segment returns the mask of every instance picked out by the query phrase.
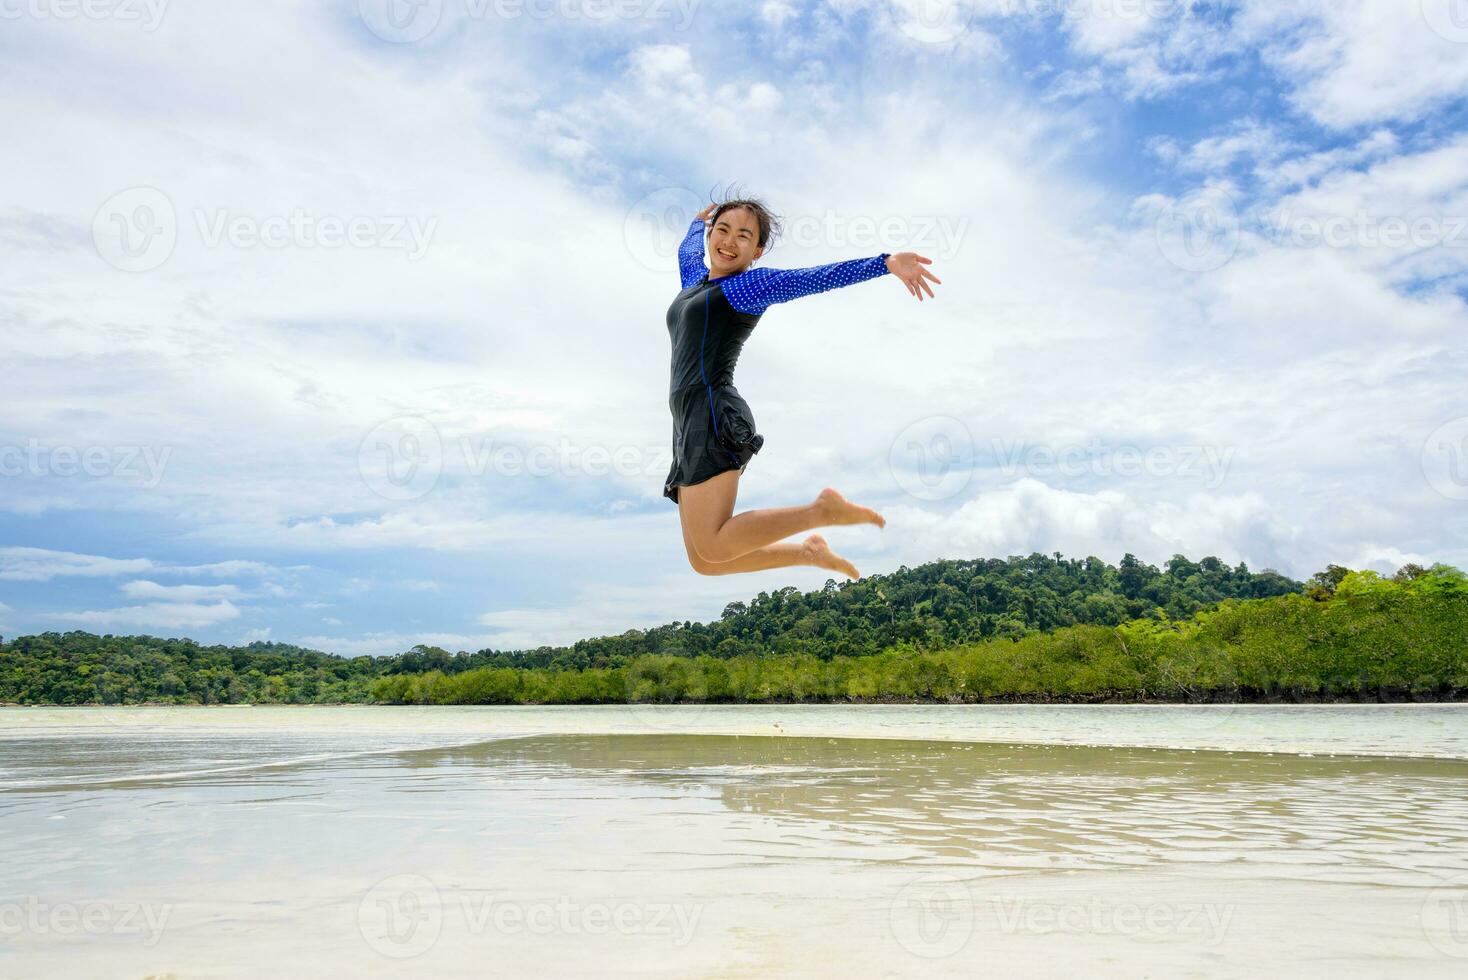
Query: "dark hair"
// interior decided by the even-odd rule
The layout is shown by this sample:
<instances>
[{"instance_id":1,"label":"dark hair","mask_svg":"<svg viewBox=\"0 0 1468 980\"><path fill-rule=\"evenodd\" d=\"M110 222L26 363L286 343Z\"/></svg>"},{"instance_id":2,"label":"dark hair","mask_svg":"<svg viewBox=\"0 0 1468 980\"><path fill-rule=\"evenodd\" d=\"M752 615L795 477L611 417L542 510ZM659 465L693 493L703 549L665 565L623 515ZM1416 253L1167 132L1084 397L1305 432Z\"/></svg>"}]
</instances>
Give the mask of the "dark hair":
<instances>
[{"instance_id":1,"label":"dark hair","mask_svg":"<svg viewBox=\"0 0 1468 980\"><path fill-rule=\"evenodd\" d=\"M709 222L710 227L717 221L718 217L726 211L742 207L750 210L756 219L759 231L757 245L763 248L782 232L781 220L759 199L732 194L717 202L717 208ZM712 192L709 196L714 199Z\"/></svg>"}]
</instances>

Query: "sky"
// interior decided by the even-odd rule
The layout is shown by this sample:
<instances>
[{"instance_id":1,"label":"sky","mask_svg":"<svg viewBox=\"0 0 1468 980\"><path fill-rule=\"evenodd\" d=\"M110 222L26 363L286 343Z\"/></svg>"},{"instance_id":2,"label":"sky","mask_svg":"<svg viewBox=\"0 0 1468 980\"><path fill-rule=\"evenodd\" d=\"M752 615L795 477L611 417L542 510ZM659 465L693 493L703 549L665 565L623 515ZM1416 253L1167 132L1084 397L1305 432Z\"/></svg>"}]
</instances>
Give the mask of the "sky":
<instances>
[{"instance_id":1,"label":"sky","mask_svg":"<svg viewBox=\"0 0 1468 980\"><path fill-rule=\"evenodd\" d=\"M1389 572L1407 562L1468 565L1468 5L1461 0L771 0L735 4L688 0L0 0L0 581L0 636L71 630L299 644L346 655L398 653L422 642L453 650L520 649L719 615L727 603L783 588L820 589L833 573L809 568L699 577L687 564L675 506L661 494L671 458L666 310L678 290L677 241L711 193L759 195L785 222L761 266L793 268L904 250L927 256L942 284L921 304L891 275L770 308L747 342L735 379L766 441L741 480L737 509L804 504L826 485L883 512L888 523L823 532L868 576L930 561L1049 553L1162 563L1178 552L1306 577L1332 563Z\"/></svg>"}]
</instances>

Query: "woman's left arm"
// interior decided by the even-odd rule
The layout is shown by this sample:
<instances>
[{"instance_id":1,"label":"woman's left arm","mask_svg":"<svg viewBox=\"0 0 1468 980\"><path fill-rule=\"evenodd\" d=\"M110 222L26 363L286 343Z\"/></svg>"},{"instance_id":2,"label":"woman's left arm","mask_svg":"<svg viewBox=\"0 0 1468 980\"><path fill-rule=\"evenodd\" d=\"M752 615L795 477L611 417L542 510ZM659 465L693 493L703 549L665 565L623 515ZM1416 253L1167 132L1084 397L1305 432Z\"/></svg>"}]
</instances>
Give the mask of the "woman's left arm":
<instances>
[{"instance_id":1,"label":"woman's left arm","mask_svg":"<svg viewBox=\"0 0 1468 980\"><path fill-rule=\"evenodd\" d=\"M733 307L743 313L760 314L771 305L865 281L890 272L902 280L909 291L921 301L925 290L930 297L933 293L926 280L942 282L921 265L931 263L930 259L911 252L887 254L799 269L751 269L725 282L724 291Z\"/></svg>"},{"instance_id":2,"label":"woman's left arm","mask_svg":"<svg viewBox=\"0 0 1468 980\"><path fill-rule=\"evenodd\" d=\"M777 269L755 268L733 277L724 284L724 291L732 306L741 312L752 314L762 313L768 306L872 279L889 272L887 262L890 252L876 256L798 269Z\"/></svg>"}]
</instances>

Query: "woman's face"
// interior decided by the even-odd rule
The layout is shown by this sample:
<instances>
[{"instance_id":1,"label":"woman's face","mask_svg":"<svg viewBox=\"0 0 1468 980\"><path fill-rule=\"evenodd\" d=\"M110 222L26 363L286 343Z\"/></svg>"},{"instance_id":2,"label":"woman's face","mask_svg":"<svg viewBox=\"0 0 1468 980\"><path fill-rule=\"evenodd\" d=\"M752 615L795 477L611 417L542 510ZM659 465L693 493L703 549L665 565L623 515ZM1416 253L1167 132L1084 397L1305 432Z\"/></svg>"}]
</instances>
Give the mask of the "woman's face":
<instances>
[{"instance_id":1,"label":"woman's face","mask_svg":"<svg viewBox=\"0 0 1468 980\"><path fill-rule=\"evenodd\" d=\"M737 274L743 271L763 253L764 249L757 245L759 234L758 220L748 208L739 207L726 210L717 217L709 236L708 251L711 278Z\"/></svg>"}]
</instances>

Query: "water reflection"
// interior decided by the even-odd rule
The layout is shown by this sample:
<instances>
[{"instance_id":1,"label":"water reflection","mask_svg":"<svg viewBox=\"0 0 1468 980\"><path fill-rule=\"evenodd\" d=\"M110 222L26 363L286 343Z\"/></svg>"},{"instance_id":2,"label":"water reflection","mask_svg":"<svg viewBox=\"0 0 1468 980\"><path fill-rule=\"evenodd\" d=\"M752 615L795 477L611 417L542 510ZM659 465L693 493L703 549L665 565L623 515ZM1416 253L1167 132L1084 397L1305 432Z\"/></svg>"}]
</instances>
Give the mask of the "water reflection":
<instances>
[{"instance_id":1,"label":"water reflection","mask_svg":"<svg viewBox=\"0 0 1468 980\"><path fill-rule=\"evenodd\" d=\"M1420 883L1418 872L1468 870L1468 763L1443 760L1397 760L1360 757L1324 758L1238 753L827 739L655 735L542 737L405 753L399 758L407 770L437 770L440 790L484 772L521 780L570 778L654 787L668 808L688 799L716 799L726 810L797 823L829 845L850 844L854 858L879 861L926 856L974 862L995 871L1189 863L1234 864L1239 873L1381 883ZM791 860L784 848L774 848L767 856Z\"/></svg>"},{"instance_id":2,"label":"water reflection","mask_svg":"<svg viewBox=\"0 0 1468 980\"><path fill-rule=\"evenodd\" d=\"M552 735L384 750L355 735L232 732L166 746L144 735L1 746L13 768L41 778L0 792L8 858L0 867L0 914L28 915L35 906L169 913L155 946L128 932L80 936L51 928L11 935L18 972L78 976L210 971L216 962L244 963L226 975L390 976L407 955L413 975L482 976L487 962L509 975L640 975L655 961L671 976L1043 974L1101 970L1110 975L1260 974L1288 962L1304 973L1453 975L1460 891L1442 887L1468 871L1468 761L744 735ZM627 913L644 924L662 909L689 913L683 932L635 930L593 939L578 929L595 915ZM521 915L553 914L568 924L546 934L517 926Z\"/></svg>"}]
</instances>

